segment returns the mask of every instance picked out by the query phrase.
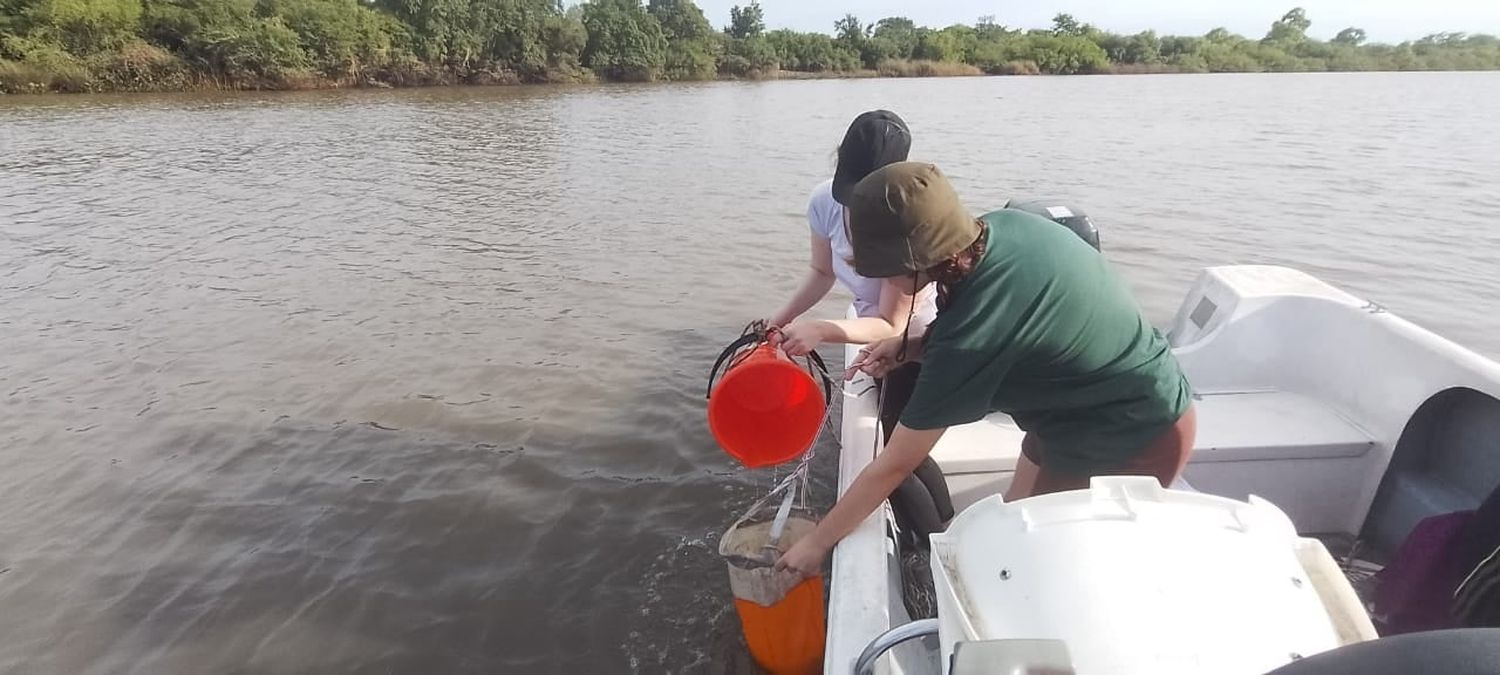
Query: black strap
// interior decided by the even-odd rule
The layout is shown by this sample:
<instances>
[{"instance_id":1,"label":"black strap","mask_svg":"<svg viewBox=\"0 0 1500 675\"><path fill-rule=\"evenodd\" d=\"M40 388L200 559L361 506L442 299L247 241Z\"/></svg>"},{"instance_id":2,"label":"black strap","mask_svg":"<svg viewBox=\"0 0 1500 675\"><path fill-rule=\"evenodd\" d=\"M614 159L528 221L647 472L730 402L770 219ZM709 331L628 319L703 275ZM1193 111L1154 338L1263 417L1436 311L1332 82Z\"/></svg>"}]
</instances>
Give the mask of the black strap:
<instances>
[{"instance_id":1,"label":"black strap","mask_svg":"<svg viewBox=\"0 0 1500 675\"><path fill-rule=\"evenodd\" d=\"M831 406L832 394L836 385L828 370L826 364L818 352L812 351L807 356L809 370L816 379L820 379L824 385L825 393L825 407Z\"/></svg>"},{"instance_id":2,"label":"black strap","mask_svg":"<svg viewBox=\"0 0 1500 675\"><path fill-rule=\"evenodd\" d=\"M763 337L753 333L745 333L723 350L717 359L710 373L705 399L711 398L712 391L717 378L720 374L720 370L731 357L746 346L757 344L763 341Z\"/></svg>"},{"instance_id":3,"label":"black strap","mask_svg":"<svg viewBox=\"0 0 1500 675\"><path fill-rule=\"evenodd\" d=\"M710 372L705 398L710 400L716 379L729 367L733 367L732 357L744 348L758 345L767 341L769 329L759 320L748 325L742 335L721 352ZM821 356L814 350L806 356L808 372L823 383L825 396L825 407L831 405L833 391L837 386Z\"/></svg>"}]
</instances>

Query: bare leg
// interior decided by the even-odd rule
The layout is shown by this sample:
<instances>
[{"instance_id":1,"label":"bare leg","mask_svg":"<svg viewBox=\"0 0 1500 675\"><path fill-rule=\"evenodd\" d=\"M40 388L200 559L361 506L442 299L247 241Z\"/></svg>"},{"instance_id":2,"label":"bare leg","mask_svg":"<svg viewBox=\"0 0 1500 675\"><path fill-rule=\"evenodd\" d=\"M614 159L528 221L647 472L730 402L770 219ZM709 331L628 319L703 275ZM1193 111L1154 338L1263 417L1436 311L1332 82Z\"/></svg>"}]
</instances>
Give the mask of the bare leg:
<instances>
[{"instance_id":1,"label":"bare leg","mask_svg":"<svg viewBox=\"0 0 1500 675\"><path fill-rule=\"evenodd\" d=\"M1008 503L1031 496L1039 471L1039 466L1028 458L1028 451L1035 452L1035 439L1028 433L1023 439L1022 445L1023 451L1018 457L1012 480L1004 495L1004 500Z\"/></svg>"}]
</instances>

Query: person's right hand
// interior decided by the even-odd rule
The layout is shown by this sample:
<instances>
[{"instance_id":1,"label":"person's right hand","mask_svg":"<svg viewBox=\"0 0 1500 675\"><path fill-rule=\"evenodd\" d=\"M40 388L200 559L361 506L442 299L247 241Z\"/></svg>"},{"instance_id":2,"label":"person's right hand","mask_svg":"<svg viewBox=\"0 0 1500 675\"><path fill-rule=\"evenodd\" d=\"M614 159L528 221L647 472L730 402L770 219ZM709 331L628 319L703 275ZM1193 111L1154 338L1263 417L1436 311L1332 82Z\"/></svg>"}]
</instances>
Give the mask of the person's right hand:
<instances>
[{"instance_id":1,"label":"person's right hand","mask_svg":"<svg viewBox=\"0 0 1500 675\"><path fill-rule=\"evenodd\" d=\"M860 351L858 355L849 365L844 374L844 379L848 381L853 379L859 371L878 379L883 378L892 370L902 364L896 358L900 350L902 338L898 336L868 345Z\"/></svg>"},{"instance_id":2,"label":"person's right hand","mask_svg":"<svg viewBox=\"0 0 1500 675\"><path fill-rule=\"evenodd\" d=\"M831 552L831 547L823 545L817 540L816 535L810 535L802 538L777 560L774 566L775 571L788 571L793 572L803 577L813 577L819 575Z\"/></svg>"},{"instance_id":3,"label":"person's right hand","mask_svg":"<svg viewBox=\"0 0 1500 675\"><path fill-rule=\"evenodd\" d=\"M781 347L789 357L797 357L804 356L818 348L825 340L822 329L822 324L818 322L795 322L774 332L769 336L771 344Z\"/></svg>"}]
</instances>

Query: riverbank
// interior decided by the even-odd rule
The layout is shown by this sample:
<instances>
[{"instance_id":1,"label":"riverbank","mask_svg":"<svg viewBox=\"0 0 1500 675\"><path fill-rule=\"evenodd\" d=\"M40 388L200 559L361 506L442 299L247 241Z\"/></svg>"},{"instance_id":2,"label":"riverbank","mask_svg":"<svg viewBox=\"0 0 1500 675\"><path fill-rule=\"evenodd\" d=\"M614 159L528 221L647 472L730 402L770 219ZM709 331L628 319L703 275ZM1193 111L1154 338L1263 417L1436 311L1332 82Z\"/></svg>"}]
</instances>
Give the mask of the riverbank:
<instances>
[{"instance_id":1,"label":"riverbank","mask_svg":"<svg viewBox=\"0 0 1500 675\"><path fill-rule=\"evenodd\" d=\"M609 81L588 71L552 72L527 78L513 71L481 71L463 75L426 69L374 72L362 78L330 78L311 73L288 74L276 78L230 79L186 71L171 64L133 62L123 67L108 63L101 72L77 67L49 70L0 59L0 96L7 94L144 93L235 91L300 91L346 89L383 89L461 86L589 85ZM1012 61L985 70L968 64L919 60L887 60L874 69L808 71L778 70L763 71L753 70L742 75L720 75L711 78L658 81L677 82L732 81L803 81L896 78L926 78L1061 75L1044 71L1033 61ZM1263 71L1237 70L1207 71L1164 64L1120 64L1081 75L1204 74L1243 74ZM1308 71L1300 70L1279 72L1427 72L1494 71L1500 68L1406 68Z\"/></svg>"},{"instance_id":2,"label":"riverbank","mask_svg":"<svg viewBox=\"0 0 1500 675\"><path fill-rule=\"evenodd\" d=\"M0 59L0 94L233 91L286 91L364 88L399 88L445 86L516 86L532 84L593 84L608 80L582 69L548 71L528 76L509 70L471 72L464 74L428 68L385 69L352 77L332 78L309 72L289 73L274 77L232 79L192 72L168 54L147 49L132 55L86 63L51 64L43 66ZM663 81L739 81L957 77L1009 74L1039 74L1034 64L1021 65L1007 72L990 73L969 64L931 61L890 59L872 69L807 71L753 69L743 74Z\"/></svg>"},{"instance_id":3,"label":"riverbank","mask_svg":"<svg viewBox=\"0 0 1500 675\"><path fill-rule=\"evenodd\" d=\"M21 0L0 4L0 93L307 89L549 83L798 79L1052 74L1500 70L1500 38L1484 34L1440 33L1396 44L1368 43L1365 31L1351 26L1325 42L1308 35L1311 20L1298 8L1272 23L1264 38L1245 37L1218 28L1200 36L1111 33L1062 13L1049 28L1007 28L986 17L976 24L929 28L897 16L866 24L850 14L838 21L833 34L768 29L758 3L733 9L729 25L720 31L691 0L643 4L638 0L587 0L568 8L546 0L443 0L441 12L424 1L282 0L260 2L104 0L78 5Z\"/></svg>"}]
</instances>

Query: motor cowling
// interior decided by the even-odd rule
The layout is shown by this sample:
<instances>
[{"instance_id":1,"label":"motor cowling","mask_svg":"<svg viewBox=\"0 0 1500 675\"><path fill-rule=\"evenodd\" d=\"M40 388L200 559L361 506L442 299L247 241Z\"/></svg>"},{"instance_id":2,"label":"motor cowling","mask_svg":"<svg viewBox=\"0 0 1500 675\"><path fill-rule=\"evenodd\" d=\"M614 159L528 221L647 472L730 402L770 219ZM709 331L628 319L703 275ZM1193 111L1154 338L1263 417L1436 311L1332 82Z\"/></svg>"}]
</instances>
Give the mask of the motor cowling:
<instances>
[{"instance_id":1,"label":"motor cowling","mask_svg":"<svg viewBox=\"0 0 1500 675\"><path fill-rule=\"evenodd\" d=\"M1013 200L1006 204L1004 208L1017 210L1039 215L1067 227L1097 250L1101 250L1100 236L1097 227L1089 216L1080 208L1059 200Z\"/></svg>"}]
</instances>

